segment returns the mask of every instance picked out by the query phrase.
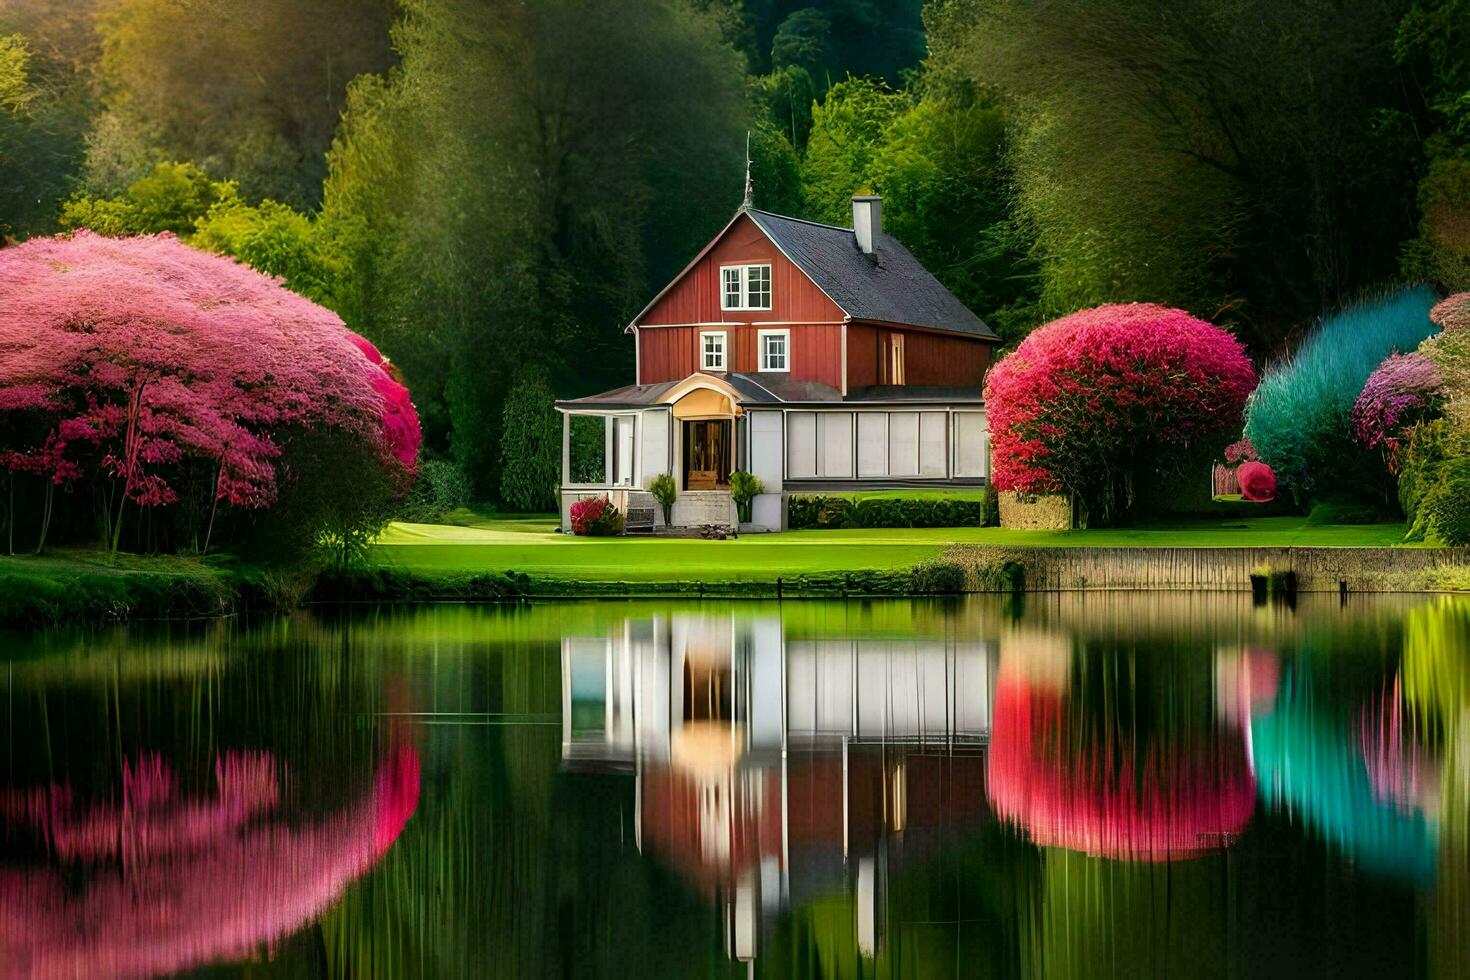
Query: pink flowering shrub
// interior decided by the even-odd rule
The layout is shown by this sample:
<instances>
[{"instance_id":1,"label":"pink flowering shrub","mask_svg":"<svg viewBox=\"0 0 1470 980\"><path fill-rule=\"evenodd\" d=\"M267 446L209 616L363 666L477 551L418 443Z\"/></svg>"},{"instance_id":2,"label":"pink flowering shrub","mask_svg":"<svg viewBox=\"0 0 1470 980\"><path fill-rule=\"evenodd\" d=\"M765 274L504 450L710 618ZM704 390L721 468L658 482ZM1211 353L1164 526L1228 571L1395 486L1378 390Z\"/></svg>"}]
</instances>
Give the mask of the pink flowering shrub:
<instances>
[{"instance_id":1,"label":"pink flowering shrub","mask_svg":"<svg viewBox=\"0 0 1470 980\"><path fill-rule=\"evenodd\" d=\"M402 486L413 473L420 441L418 420L408 395L371 344L347 330L337 315L285 289L276 281L229 259L188 248L170 234L114 240L80 230L70 236L35 240L0 252L0 462L13 472L34 473L57 484L89 475L114 482L119 500L154 507L176 503L182 487L205 471L214 501L242 508L264 508L276 501L283 475L277 463L290 439L308 432L337 432L372 446Z\"/></svg>"},{"instance_id":2,"label":"pink flowering shrub","mask_svg":"<svg viewBox=\"0 0 1470 980\"><path fill-rule=\"evenodd\" d=\"M616 507L611 504L607 496L584 499L573 503L570 512L573 533L582 536L614 536L622 533L624 524L623 517Z\"/></svg>"},{"instance_id":3,"label":"pink flowering shrub","mask_svg":"<svg viewBox=\"0 0 1470 980\"><path fill-rule=\"evenodd\" d=\"M1069 493L1103 523L1125 517L1133 504L1134 481L1168 462L1168 456L1238 428L1245 403L1257 377L1239 342L1226 332L1179 310L1151 304L1102 305L1063 317L1036 330L989 373L985 394L991 432L995 487L1003 491Z\"/></svg>"},{"instance_id":4,"label":"pink flowering shrub","mask_svg":"<svg viewBox=\"0 0 1470 980\"><path fill-rule=\"evenodd\" d=\"M1434 416L1444 403L1444 382L1438 366L1425 354L1416 352L1407 354L1390 354L1368 378L1352 409L1351 417L1354 433L1359 442L1369 449L1379 448L1384 452L1390 471L1398 473L1398 460L1406 432L1418 423Z\"/></svg>"},{"instance_id":5,"label":"pink flowering shrub","mask_svg":"<svg viewBox=\"0 0 1470 980\"><path fill-rule=\"evenodd\" d=\"M1450 296L1433 307L1429 314L1430 320L1447 332L1470 328L1470 292L1462 292Z\"/></svg>"},{"instance_id":6,"label":"pink flowering shrub","mask_svg":"<svg viewBox=\"0 0 1470 980\"><path fill-rule=\"evenodd\" d=\"M1227 446L1223 452L1227 463L1233 466L1249 461L1258 461L1258 456L1248 436L1243 438L1238 441Z\"/></svg>"}]
</instances>

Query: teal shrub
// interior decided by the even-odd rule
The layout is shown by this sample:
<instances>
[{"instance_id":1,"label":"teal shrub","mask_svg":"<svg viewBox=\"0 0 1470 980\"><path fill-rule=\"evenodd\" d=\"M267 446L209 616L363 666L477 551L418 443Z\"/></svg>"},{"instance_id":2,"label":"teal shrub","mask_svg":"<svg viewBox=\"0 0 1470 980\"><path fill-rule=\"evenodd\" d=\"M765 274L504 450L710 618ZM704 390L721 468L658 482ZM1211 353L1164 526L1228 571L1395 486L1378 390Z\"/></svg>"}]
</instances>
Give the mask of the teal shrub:
<instances>
[{"instance_id":1,"label":"teal shrub","mask_svg":"<svg viewBox=\"0 0 1470 980\"><path fill-rule=\"evenodd\" d=\"M1378 489L1384 477L1382 463L1355 441L1351 417L1353 406L1367 379L1390 353L1412 351L1436 329L1427 316L1435 298L1428 288L1417 287L1353 306L1324 320L1291 358L1268 369L1248 403L1245 431L1261 459L1274 469L1279 480L1301 500L1363 489Z\"/></svg>"}]
</instances>

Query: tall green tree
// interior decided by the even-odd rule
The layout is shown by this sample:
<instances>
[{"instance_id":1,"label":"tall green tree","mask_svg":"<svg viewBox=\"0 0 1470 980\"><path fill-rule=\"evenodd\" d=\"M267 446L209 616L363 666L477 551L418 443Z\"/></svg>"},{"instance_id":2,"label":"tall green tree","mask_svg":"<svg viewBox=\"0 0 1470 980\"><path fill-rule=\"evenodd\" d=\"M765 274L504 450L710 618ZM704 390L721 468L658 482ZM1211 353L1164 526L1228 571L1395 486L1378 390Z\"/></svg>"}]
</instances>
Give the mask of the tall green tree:
<instances>
[{"instance_id":1,"label":"tall green tree","mask_svg":"<svg viewBox=\"0 0 1470 980\"><path fill-rule=\"evenodd\" d=\"M613 0L592 5L566 0L527 5L501 0L407 0L393 40L401 62L386 78L366 77L355 82L330 160L323 219L346 246L355 294L344 301L348 320L375 339L407 373L431 441L447 446L487 496L495 492L501 401L515 371L531 364L547 368L557 392L572 395L624 382L632 363L631 345L620 329L630 315L704 243L740 201L744 139L750 118L740 55L723 40L718 21L675 0Z\"/></svg>"},{"instance_id":2,"label":"tall green tree","mask_svg":"<svg viewBox=\"0 0 1470 980\"><path fill-rule=\"evenodd\" d=\"M1411 277L1433 281L1451 291L1470 290L1470 53L1470 0L1414 0L1398 27L1394 49L1401 65L1430 107L1430 132L1423 142L1427 165L1418 187L1419 221L1417 236L1404 247L1404 272Z\"/></svg>"},{"instance_id":3,"label":"tall green tree","mask_svg":"<svg viewBox=\"0 0 1470 980\"><path fill-rule=\"evenodd\" d=\"M816 109L803 169L806 214L813 219L846 226L851 220L850 197L860 189L883 194L885 229L899 239L955 294L1008 340L1016 340L1038 322L1035 309L1037 280L1027 229L1011 217L1013 198L1008 152L1008 116L993 96L978 89L956 70L946 47L940 44L902 92L870 79L851 79L834 86Z\"/></svg>"},{"instance_id":4,"label":"tall green tree","mask_svg":"<svg viewBox=\"0 0 1470 980\"><path fill-rule=\"evenodd\" d=\"M83 156L91 118L94 112L93 79L97 52L96 33L91 29L92 0L8 0L0 5L0 236L24 237L53 232L61 201L69 194Z\"/></svg>"},{"instance_id":5,"label":"tall green tree","mask_svg":"<svg viewBox=\"0 0 1470 980\"><path fill-rule=\"evenodd\" d=\"M1014 154L1021 216L1035 227L1046 309L1057 312L1108 300L1158 300L1238 320L1261 346L1278 342L1290 324L1395 273L1397 246L1412 229L1415 144L1408 121L1418 110L1393 58L1392 38L1402 0L1368 0L1345 7L1336 0L1186 0L1170 4L1151 0L950 0L974 10L964 50L971 78L1004 93L1016 113L1020 134Z\"/></svg>"},{"instance_id":6,"label":"tall green tree","mask_svg":"<svg viewBox=\"0 0 1470 980\"><path fill-rule=\"evenodd\" d=\"M348 82L359 73L383 71L391 61L389 36L394 0L100 0L101 75L104 109L90 138L87 178L93 189L113 194L161 160L193 160L214 177L235 179L248 199L272 198L302 208L319 203L325 168L324 156L343 108Z\"/></svg>"}]
</instances>

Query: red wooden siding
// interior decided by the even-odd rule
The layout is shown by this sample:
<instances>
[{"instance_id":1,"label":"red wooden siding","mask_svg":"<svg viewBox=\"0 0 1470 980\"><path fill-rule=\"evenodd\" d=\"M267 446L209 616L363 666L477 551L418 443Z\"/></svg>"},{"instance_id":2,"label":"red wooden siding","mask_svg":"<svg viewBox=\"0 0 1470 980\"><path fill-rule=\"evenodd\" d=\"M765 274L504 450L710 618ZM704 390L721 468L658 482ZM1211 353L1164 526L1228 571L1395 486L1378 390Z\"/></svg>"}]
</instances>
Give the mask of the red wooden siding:
<instances>
[{"instance_id":1,"label":"red wooden siding","mask_svg":"<svg viewBox=\"0 0 1470 980\"><path fill-rule=\"evenodd\" d=\"M904 382L910 385L980 386L990 362L990 344L966 337L913 330L904 330L855 323L848 325L847 365L849 389L886 382L881 367L885 337L900 332L904 337Z\"/></svg>"},{"instance_id":2,"label":"red wooden siding","mask_svg":"<svg viewBox=\"0 0 1470 980\"><path fill-rule=\"evenodd\" d=\"M664 327L640 328L638 332L640 347L640 383L647 384L680 380L701 369L698 334L707 330L723 330L727 335L727 370L755 374L759 369L757 341L760 327L729 324L717 327ZM790 326L791 336L790 367L789 378L817 381L841 388L841 325L807 325Z\"/></svg>"},{"instance_id":3,"label":"red wooden siding","mask_svg":"<svg viewBox=\"0 0 1470 980\"><path fill-rule=\"evenodd\" d=\"M770 241L748 216L741 215L701 260L680 279L637 321L640 362L639 384L678 381L700 370L699 334L702 330L723 329L727 334L727 371L758 373L758 333L762 323L791 330L790 378L820 382L842 389L843 381L842 322L846 315ZM990 360L990 345L969 338L853 322L847 327L846 380L848 389L882 383L882 352L885 336L898 331L905 336L905 383L913 385L980 385ZM772 310L721 310L721 265L769 262L772 268Z\"/></svg>"},{"instance_id":4,"label":"red wooden siding","mask_svg":"<svg viewBox=\"0 0 1470 980\"><path fill-rule=\"evenodd\" d=\"M979 387L989 365L991 348L987 343L959 336L913 331L905 331L904 350L904 382L910 385L963 385Z\"/></svg>"},{"instance_id":5,"label":"red wooden siding","mask_svg":"<svg viewBox=\"0 0 1470 980\"><path fill-rule=\"evenodd\" d=\"M741 215L695 267L691 269L638 321L636 325L772 321L806 323L841 322L845 315L814 283L782 254L748 216ZM756 311L725 311L721 309L720 265L768 262L772 267L772 309Z\"/></svg>"},{"instance_id":6,"label":"red wooden siding","mask_svg":"<svg viewBox=\"0 0 1470 980\"><path fill-rule=\"evenodd\" d=\"M871 385L879 384L878 369L879 331L871 325L854 323L848 325L847 354L847 379L849 389Z\"/></svg>"}]
</instances>

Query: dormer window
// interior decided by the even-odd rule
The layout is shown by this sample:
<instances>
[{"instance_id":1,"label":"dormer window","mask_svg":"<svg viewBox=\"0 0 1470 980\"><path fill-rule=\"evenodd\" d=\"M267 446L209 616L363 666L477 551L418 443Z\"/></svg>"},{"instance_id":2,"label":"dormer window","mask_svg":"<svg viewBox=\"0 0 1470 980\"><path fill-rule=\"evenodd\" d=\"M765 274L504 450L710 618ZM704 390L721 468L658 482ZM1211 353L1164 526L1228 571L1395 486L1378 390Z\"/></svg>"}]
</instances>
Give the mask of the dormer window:
<instances>
[{"instance_id":1,"label":"dormer window","mask_svg":"<svg viewBox=\"0 0 1470 980\"><path fill-rule=\"evenodd\" d=\"M771 266L767 264L752 265L721 266L722 295L722 310L771 310Z\"/></svg>"}]
</instances>

